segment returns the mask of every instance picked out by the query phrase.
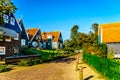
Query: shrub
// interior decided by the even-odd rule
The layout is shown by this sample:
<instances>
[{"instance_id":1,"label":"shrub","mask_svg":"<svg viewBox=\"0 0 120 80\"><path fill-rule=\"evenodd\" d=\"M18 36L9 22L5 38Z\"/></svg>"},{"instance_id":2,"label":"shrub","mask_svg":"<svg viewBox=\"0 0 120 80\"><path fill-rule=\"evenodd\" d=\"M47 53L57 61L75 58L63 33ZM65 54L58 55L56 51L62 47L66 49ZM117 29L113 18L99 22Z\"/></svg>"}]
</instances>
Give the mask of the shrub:
<instances>
[{"instance_id":1,"label":"shrub","mask_svg":"<svg viewBox=\"0 0 120 80\"><path fill-rule=\"evenodd\" d=\"M0 65L0 73L3 72L7 71L7 65Z\"/></svg>"},{"instance_id":2,"label":"shrub","mask_svg":"<svg viewBox=\"0 0 120 80\"><path fill-rule=\"evenodd\" d=\"M87 53L89 53L103 57L106 57L107 55L107 48L106 44L100 43L102 44L97 44L89 45L84 47L84 51Z\"/></svg>"},{"instance_id":3,"label":"shrub","mask_svg":"<svg viewBox=\"0 0 120 80\"><path fill-rule=\"evenodd\" d=\"M108 60L109 59L113 59L114 58L114 54L115 54L113 50L114 49L110 49L110 51L107 55Z\"/></svg>"},{"instance_id":4,"label":"shrub","mask_svg":"<svg viewBox=\"0 0 120 80\"><path fill-rule=\"evenodd\" d=\"M35 65L43 62L42 61L41 59L30 60L26 60L22 59L24 60L20 60L20 62L18 62L18 65L21 66L30 66Z\"/></svg>"},{"instance_id":5,"label":"shrub","mask_svg":"<svg viewBox=\"0 0 120 80\"><path fill-rule=\"evenodd\" d=\"M19 63L18 61L18 65L21 66L29 66L28 62L29 64L29 61L27 60L22 59L22 61L21 59Z\"/></svg>"},{"instance_id":6,"label":"shrub","mask_svg":"<svg viewBox=\"0 0 120 80\"><path fill-rule=\"evenodd\" d=\"M36 54L40 54L40 51L37 50L32 48L25 47L21 47L21 52L25 55L31 55Z\"/></svg>"}]
</instances>

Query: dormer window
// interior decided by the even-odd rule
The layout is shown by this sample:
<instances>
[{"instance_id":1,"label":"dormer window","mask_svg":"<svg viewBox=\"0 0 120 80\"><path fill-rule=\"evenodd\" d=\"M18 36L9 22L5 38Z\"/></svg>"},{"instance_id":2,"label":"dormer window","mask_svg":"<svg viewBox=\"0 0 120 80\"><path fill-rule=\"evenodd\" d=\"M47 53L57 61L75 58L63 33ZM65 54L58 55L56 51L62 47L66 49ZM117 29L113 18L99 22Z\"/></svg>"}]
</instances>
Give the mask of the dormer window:
<instances>
[{"instance_id":1,"label":"dormer window","mask_svg":"<svg viewBox=\"0 0 120 80\"><path fill-rule=\"evenodd\" d=\"M11 25L15 25L15 19L12 17L10 17L10 23Z\"/></svg>"},{"instance_id":2,"label":"dormer window","mask_svg":"<svg viewBox=\"0 0 120 80\"><path fill-rule=\"evenodd\" d=\"M4 14L3 16L4 18L4 22L7 23L8 23L9 19L8 15Z\"/></svg>"}]
</instances>

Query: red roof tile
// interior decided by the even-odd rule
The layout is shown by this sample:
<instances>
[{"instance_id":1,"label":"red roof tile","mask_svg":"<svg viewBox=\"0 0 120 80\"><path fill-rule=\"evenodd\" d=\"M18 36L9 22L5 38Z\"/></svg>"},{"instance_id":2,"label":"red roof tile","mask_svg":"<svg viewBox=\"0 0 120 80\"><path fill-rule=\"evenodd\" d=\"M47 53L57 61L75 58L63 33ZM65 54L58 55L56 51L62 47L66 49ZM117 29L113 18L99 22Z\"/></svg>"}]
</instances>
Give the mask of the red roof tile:
<instances>
[{"instance_id":1,"label":"red roof tile","mask_svg":"<svg viewBox=\"0 0 120 80\"><path fill-rule=\"evenodd\" d=\"M27 34L28 32L29 40L30 40L35 36L39 29L40 28L32 28L30 29L26 29Z\"/></svg>"},{"instance_id":2,"label":"red roof tile","mask_svg":"<svg viewBox=\"0 0 120 80\"><path fill-rule=\"evenodd\" d=\"M53 41L52 39L53 42L57 42L60 34L60 32L58 31L54 32L42 32L42 39L45 41L47 41L48 37L52 37Z\"/></svg>"}]
</instances>

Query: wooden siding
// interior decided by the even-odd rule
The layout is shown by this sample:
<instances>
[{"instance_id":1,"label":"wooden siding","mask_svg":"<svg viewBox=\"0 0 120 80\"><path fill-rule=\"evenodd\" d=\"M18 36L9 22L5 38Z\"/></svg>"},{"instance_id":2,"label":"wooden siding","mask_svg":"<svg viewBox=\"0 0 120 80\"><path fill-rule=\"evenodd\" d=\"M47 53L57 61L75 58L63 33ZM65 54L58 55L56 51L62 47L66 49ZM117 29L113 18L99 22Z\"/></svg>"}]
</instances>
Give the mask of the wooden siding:
<instances>
[{"instance_id":1,"label":"wooden siding","mask_svg":"<svg viewBox=\"0 0 120 80\"><path fill-rule=\"evenodd\" d=\"M14 54L14 48L18 49L20 53L20 47L19 49L20 45L20 42L21 44L20 39L20 33L19 35L19 40L15 40L12 38L11 42L4 41L0 41L0 46L2 46L6 48L6 49L5 53L6 51L5 56L9 56Z\"/></svg>"}]
</instances>

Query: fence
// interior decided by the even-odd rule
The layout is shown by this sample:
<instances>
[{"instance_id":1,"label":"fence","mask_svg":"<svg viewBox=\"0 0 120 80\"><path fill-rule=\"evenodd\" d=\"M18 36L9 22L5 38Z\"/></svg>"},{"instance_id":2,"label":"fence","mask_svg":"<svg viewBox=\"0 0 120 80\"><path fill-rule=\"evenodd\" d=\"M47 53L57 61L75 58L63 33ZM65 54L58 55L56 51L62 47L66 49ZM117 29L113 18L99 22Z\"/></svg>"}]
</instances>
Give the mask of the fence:
<instances>
[{"instance_id":1,"label":"fence","mask_svg":"<svg viewBox=\"0 0 120 80\"><path fill-rule=\"evenodd\" d=\"M38 59L42 56L39 54L35 54L37 55L28 55L24 56L26 55L22 56L17 56L13 57L15 56L11 57L6 57L5 64L6 62L6 64L19 62L21 59L30 60Z\"/></svg>"},{"instance_id":2,"label":"fence","mask_svg":"<svg viewBox=\"0 0 120 80\"><path fill-rule=\"evenodd\" d=\"M83 60L91 66L93 67L104 76L108 78L110 80L120 80L120 60L112 60L108 59L93 55L84 53L83 56Z\"/></svg>"}]
</instances>

